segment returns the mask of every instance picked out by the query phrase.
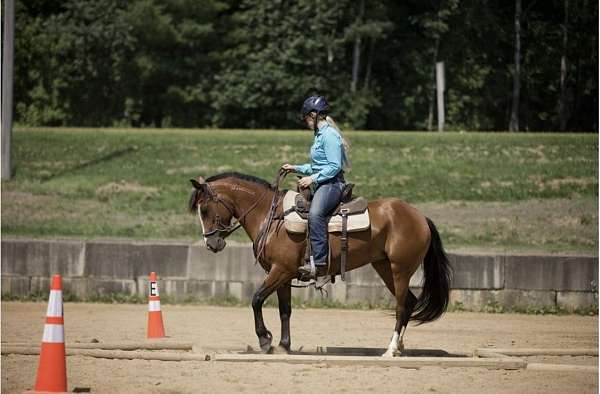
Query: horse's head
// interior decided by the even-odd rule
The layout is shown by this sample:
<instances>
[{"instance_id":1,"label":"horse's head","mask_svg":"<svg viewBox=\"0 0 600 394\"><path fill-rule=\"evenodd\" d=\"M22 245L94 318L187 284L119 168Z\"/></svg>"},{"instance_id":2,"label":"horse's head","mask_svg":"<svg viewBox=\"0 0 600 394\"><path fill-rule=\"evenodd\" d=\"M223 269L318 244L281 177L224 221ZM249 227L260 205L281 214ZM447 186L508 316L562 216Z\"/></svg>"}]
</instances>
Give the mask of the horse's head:
<instances>
[{"instance_id":1,"label":"horse's head","mask_svg":"<svg viewBox=\"0 0 600 394\"><path fill-rule=\"evenodd\" d=\"M231 234L237 227L231 223L234 218L234 210L211 188L210 184L206 183L202 177L198 177L198 179L191 179L190 181L195 188L190 196L189 205L190 212L196 213L200 222L206 247L213 252L216 253L224 249L226 245L225 238Z\"/></svg>"}]
</instances>

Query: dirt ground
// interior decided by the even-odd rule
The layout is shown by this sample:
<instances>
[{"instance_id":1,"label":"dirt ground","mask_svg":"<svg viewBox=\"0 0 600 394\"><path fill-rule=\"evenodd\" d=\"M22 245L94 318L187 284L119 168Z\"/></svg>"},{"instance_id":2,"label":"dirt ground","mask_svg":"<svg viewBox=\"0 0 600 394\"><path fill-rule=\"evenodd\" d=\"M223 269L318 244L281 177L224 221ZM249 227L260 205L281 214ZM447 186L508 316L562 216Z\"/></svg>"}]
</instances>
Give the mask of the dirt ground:
<instances>
[{"instance_id":1,"label":"dirt ground","mask_svg":"<svg viewBox=\"0 0 600 394\"><path fill-rule=\"evenodd\" d=\"M598 393L598 374L586 372L546 372L526 370L489 370L481 368L448 368L428 367L417 370L394 367L334 366L324 364L238 363L196 361L176 362L98 359L71 355L67 360L69 390L88 388L97 393L105 393L290 392L500 393ZM540 316L513 314L488 314L457 312L446 314L436 322L408 329L404 342L407 349L442 349L448 351L470 351L479 347L504 348L598 348L598 316ZM300 309L292 312L292 347L311 346L386 347L395 326L393 316L385 310L365 311L310 309ZM251 308L162 305L167 340L191 342L201 347L246 349L247 344L257 348ZM66 341L88 343L95 339L101 342L123 342L145 340L147 305L123 305L68 303L64 305ZM41 342L46 303L3 302L1 306L2 343ZM33 387L39 356L6 355L1 357L2 393L16 393ZM597 357L536 357L529 361L568 364L598 365ZM266 324L274 335L274 344L279 338L279 320L277 308L266 308L265 313Z\"/></svg>"}]
</instances>

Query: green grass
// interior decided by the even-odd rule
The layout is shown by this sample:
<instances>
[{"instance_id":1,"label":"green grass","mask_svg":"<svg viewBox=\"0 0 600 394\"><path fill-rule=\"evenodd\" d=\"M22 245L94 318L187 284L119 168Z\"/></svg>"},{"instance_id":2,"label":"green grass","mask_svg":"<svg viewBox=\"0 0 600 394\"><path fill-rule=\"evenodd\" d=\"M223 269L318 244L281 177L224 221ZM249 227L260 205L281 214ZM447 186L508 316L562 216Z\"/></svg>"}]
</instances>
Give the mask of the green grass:
<instances>
[{"instance_id":1,"label":"green grass","mask_svg":"<svg viewBox=\"0 0 600 394\"><path fill-rule=\"evenodd\" d=\"M478 308L468 308L458 301L449 305L447 311L452 312L514 313L536 315L564 315L573 314L587 316L598 316L598 307L577 308L570 310L559 307L541 307L511 308L505 307L496 302L490 302ZM395 314L395 302L366 302L344 303L325 298L317 297L308 301L304 301L296 297L292 297L292 308L305 309L309 308L320 309L382 310L389 311L391 317ZM191 305L204 305L226 307L250 307L250 301L230 296L223 297L201 298L193 296L177 298L162 294L160 302L164 304ZM82 298L70 293L64 293L64 302L75 302L121 304L145 304L147 300L146 296L117 293L113 293ZM40 293L18 296L7 294L2 294L1 301L30 302L48 302L48 292ZM278 302L276 296L270 296L263 305L267 308L278 308Z\"/></svg>"},{"instance_id":2,"label":"green grass","mask_svg":"<svg viewBox=\"0 0 600 394\"><path fill-rule=\"evenodd\" d=\"M198 239L199 229L194 218L186 214L186 206L191 187L187 179L229 171L247 173L272 181L281 163L307 163L312 134L308 131L101 129L21 129L12 133L14 179L2 183L2 234L41 237L122 237L142 239ZM371 199L387 196L396 196L414 204L455 201L486 203L565 199L576 202L582 199L598 201L598 136L593 134L557 134L366 132L346 132L353 148L349 151L353 166L346 179L356 184L355 193ZM508 230L499 235L491 228L475 239L469 234L455 234L451 246L467 244L487 245L499 236L510 240L519 235ZM597 227L597 211L581 215L582 226ZM597 241L582 243L584 250L597 249ZM295 177L289 176L285 188L293 188ZM234 239L245 240L244 236L236 235Z\"/></svg>"},{"instance_id":3,"label":"green grass","mask_svg":"<svg viewBox=\"0 0 600 394\"><path fill-rule=\"evenodd\" d=\"M447 311L450 312L478 312L499 314L506 313L514 313L534 315L564 315L573 314L585 316L598 316L598 305L588 307L569 309L557 306L551 307L540 307L536 306L520 307L505 307L495 301L493 302L489 302L478 308L467 308L460 302L456 302L449 305Z\"/></svg>"}]
</instances>

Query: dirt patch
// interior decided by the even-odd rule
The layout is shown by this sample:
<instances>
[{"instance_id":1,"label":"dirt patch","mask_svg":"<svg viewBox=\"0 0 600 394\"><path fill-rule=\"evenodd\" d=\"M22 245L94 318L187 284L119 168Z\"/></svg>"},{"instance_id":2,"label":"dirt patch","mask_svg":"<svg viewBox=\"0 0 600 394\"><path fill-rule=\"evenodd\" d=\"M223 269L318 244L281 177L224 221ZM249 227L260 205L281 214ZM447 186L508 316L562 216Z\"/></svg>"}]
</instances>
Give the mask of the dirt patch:
<instances>
[{"instance_id":1,"label":"dirt patch","mask_svg":"<svg viewBox=\"0 0 600 394\"><path fill-rule=\"evenodd\" d=\"M208 166L204 165L200 165L200 166L189 167L173 168L167 169L166 172L167 175L182 174L196 173L199 174L206 174L210 172L211 168Z\"/></svg>"},{"instance_id":2,"label":"dirt patch","mask_svg":"<svg viewBox=\"0 0 600 394\"><path fill-rule=\"evenodd\" d=\"M547 185L554 190L558 190L561 186L566 185L570 185L587 186L592 185L598 182L596 178L589 177L585 178L579 178L567 177L569 178L555 179L548 182L547 181Z\"/></svg>"},{"instance_id":3,"label":"dirt patch","mask_svg":"<svg viewBox=\"0 0 600 394\"><path fill-rule=\"evenodd\" d=\"M598 375L593 373L489 370L482 368L458 368L446 369L430 367L414 370L391 367L341 366L332 367L326 364L268 364L258 362L245 364L206 362L168 362L133 360L104 360L77 356L67 358L68 388L87 387L94 392L135 393L257 392L279 393L291 391L364 392L515 393L598 393ZM598 318L579 316L540 316L505 314L449 313L436 322L417 327L409 327L405 339L407 349L440 349L448 351L466 351L481 347L500 348L512 347L543 348L594 348L598 346ZM386 311L306 310L293 310L291 325L293 347L310 346L385 347L391 336L394 325L393 315ZM162 309L168 340L191 342L200 347L244 349L248 344L257 348L251 308L230 308L163 305ZM90 343L95 338L101 342L138 341L145 339L147 305L78 304L68 303L64 305L66 341ZM2 302L2 342L40 342L46 304ZM19 392L32 387L35 380L38 356L2 356L2 392ZM278 341L279 323L277 308L266 308L265 321ZM587 365L598 363L596 359L581 363Z\"/></svg>"},{"instance_id":4,"label":"dirt patch","mask_svg":"<svg viewBox=\"0 0 600 394\"><path fill-rule=\"evenodd\" d=\"M257 160L243 159L242 161L245 166L250 167L266 167L274 165L272 160Z\"/></svg>"},{"instance_id":5,"label":"dirt patch","mask_svg":"<svg viewBox=\"0 0 600 394\"><path fill-rule=\"evenodd\" d=\"M97 188L95 192L97 198L101 201L105 201L109 200L111 196L119 194L130 193L142 194L143 195L149 197L158 193L158 188L140 185L141 184L135 183L122 181L117 183L113 182L104 185Z\"/></svg>"},{"instance_id":6,"label":"dirt patch","mask_svg":"<svg viewBox=\"0 0 600 394\"><path fill-rule=\"evenodd\" d=\"M587 187L598 183L597 178L591 177L569 177L557 179L552 179L548 181L544 180L544 177L539 175L534 175L527 178L541 191L549 189L555 191L560 189L566 186L572 186Z\"/></svg>"}]
</instances>

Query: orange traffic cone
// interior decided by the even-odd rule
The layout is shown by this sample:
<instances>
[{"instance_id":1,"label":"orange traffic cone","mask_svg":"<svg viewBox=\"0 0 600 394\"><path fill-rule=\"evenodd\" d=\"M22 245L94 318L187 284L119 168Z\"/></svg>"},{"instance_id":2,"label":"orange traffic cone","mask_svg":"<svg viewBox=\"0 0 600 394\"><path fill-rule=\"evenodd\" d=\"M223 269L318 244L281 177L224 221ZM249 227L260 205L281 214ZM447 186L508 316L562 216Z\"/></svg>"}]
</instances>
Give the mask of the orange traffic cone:
<instances>
[{"instance_id":1,"label":"orange traffic cone","mask_svg":"<svg viewBox=\"0 0 600 394\"><path fill-rule=\"evenodd\" d=\"M62 288L62 280L60 275L53 275L45 324L35 387L35 392L67 392L67 387L65 347L63 317Z\"/></svg>"},{"instance_id":2,"label":"orange traffic cone","mask_svg":"<svg viewBox=\"0 0 600 394\"><path fill-rule=\"evenodd\" d=\"M161 338L165 337L161 308L160 307L159 287L158 284L156 272L151 272L149 282L149 306L147 330L147 338Z\"/></svg>"}]
</instances>

